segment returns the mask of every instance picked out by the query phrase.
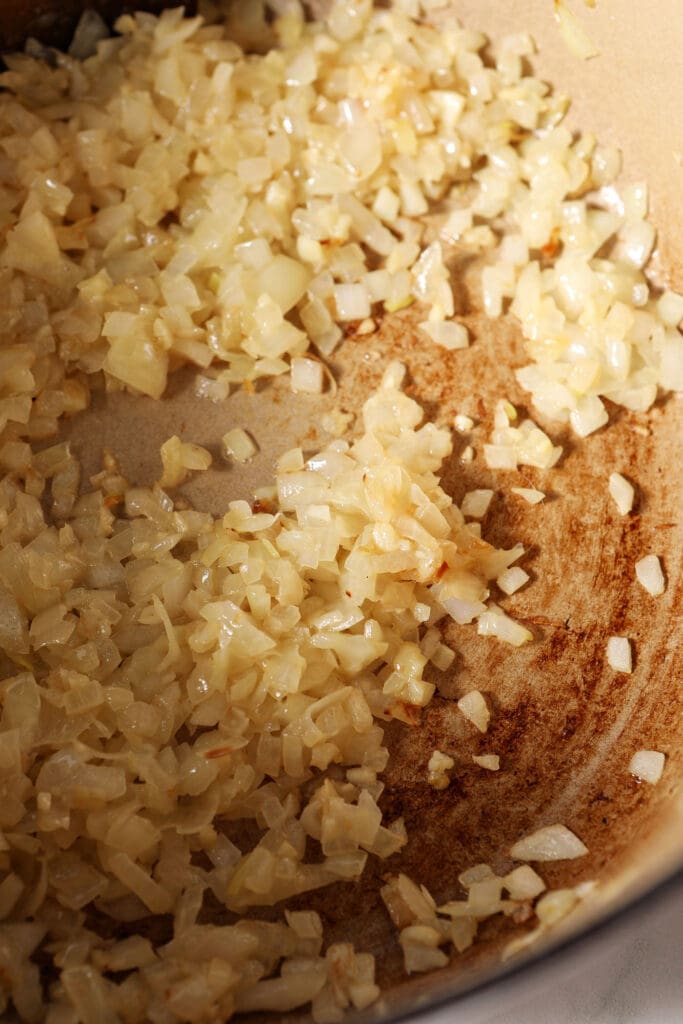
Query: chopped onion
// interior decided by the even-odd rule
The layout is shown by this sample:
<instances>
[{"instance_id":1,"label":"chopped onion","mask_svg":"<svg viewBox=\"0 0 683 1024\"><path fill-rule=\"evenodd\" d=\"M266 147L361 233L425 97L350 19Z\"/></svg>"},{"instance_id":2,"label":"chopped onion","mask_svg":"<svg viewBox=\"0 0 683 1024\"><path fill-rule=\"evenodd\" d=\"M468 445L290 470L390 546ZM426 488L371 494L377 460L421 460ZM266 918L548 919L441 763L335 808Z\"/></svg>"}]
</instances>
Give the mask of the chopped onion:
<instances>
[{"instance_id":1,"label":"chopped onion","mask_svg":"<svg viewBox=\"0 0 683 1024\"><path fill-rule=\"evenodd\" d=\"M519 647L533 639L533 634L519 623L516 622L499 609L488 609L478 617L478 634L484 636L493 636L514 646Z\"/></svg>"},{"instance_id":2,"label":"chopped onion","mask_svg":"<svg viewBox=\"0 0 683 1024\"><path fill-rule=\"evenodd\" d=\"M462 714L483 734L487 731L490 719L490 712L483 696L479 690L473 690L468 693L458 700L457 705Z\"/></svg>"},{"instance_id":3,"label":"chopped onion","mask_svg":"<svg viewBox=\"0 0 683 1024\"><path fill-rule=\"evenodd\" d=\"M546 889L546 885L539 875L529 865L522 865L515 868L504 877L503 881L511 900L526 900L533 899L539 895Z\"/></svg>"},{"instance_id":4,"label":"chopped onion","mask_svg":"<svg viewBox=\"0 0 683 1024\"><path fill-rule=\"evenodd\" d=\"M418 325L430 338L435 343L448 350L453 350L465 348L469 345L469 338L467 329L464 324L453 321L426 321Z\"/></svg>"},{"instance_id":5,"label":"chopped onion","mask_svg":"<svg viewBox=\"0 0 683 1024\"><path fill-rule=\"evenodd\" d=\"M339 284L334 287L334 299L338 318L343 321L358 320L363 320L369 317L371 312L369 296L363 284Z\"/></svg>"},{"instance_id":6,"label":"chopped onion","mask_svg":"<svg viewBox=\"0 0 683 1024\"><path fill-rule=\"evenodd\" d=\"M493 490L487 489L479 489L465 493L461 505L461 510L464 516L475 518L482 518L487 512L494 494Z\"/></svg>"},{"instance_id":7,"label":"chopped onion","mask_svg":"<svg viewBox=\"0 0 683 1024\"><path fill-rule=\"evenodd\" d=\"M639 750L632 757L629 763L629 769L630 773L640 780L648 783L654 785L661 779L665 765L665 755L661 752L649 750Z\"/></svg>"},{"instance_id":8,"label":"chopped onion","mask_svg":"<svg viewBox=\"0 0 683 1024\"><path fill-rule=\"evenodd\" d=\"M586 60L598 56L600 52L595 46L581 23L563 0L554 0L555 6L555 16L557 20L565 42L570 52L580 60Z\"/></svg>"},{"instance_id":9,"label":"chopped onion","mask_svg":"<svg viewBox=\"0 0 683 1024\"><path fill-rule=\"evenodd\" d=\"M665 580L660 560L656 555L648 555L637 561L635 566L636 578L646 591L653 596L659 596L664 593L665 587Z\"/></svg>"},{"instance_id":10,"label":"chopped onion","mask_svg":"<svg viewBox=\"0 0 683 1024\"><path fill-rule=\"evenodd\" d=\"M544 500L545 496L544 492L534 488L526 488L512 487L511 492L523 498L528 503L532 505L538 504Z\"/></svg>"},{"instance_id":11,"label":"chopped onion","mask_svg":"<svg viewBox=\"0 0 683 1024\"><path fill-rule=\"evenodd\" d=\"M109 28L96 10L89 8L83 11L78 22L68 51L71 56L78 60L84 60L96 53L98 43L109 36Z\"/></svg>"},{"instance_id":12,"label":"chopped onion","mask_svg":"<svg viewBox=\"0 0 683 1024\"><path fill-rule=\"evenodd\" d=\"M438 750L434 750L430 758L428 765L428 781L430 786L437 790L442 790L447 788L450 782L448 773L454 766L454 760L449 756L444 754Z\"/></svg>"},{"instance_id":13,"label":"chopped onion","mask_svg":"<svg viewBox=\"0 0 683 1024\"><path fill-rule=\"evenodd\" d=\"M632 672L632 653L630 639L623 637L613 636L608 639L606 651L608 664L613 670L629 674Z\"/></svg>"},{"instance_id":14,"label":"chopped onion","mask_svg":"<svg viewBox=\"0 0 683 1024\"><path fill-rule=\"evenodd\" d=\"M527 583L530 578L529 574L520 567L515 566L506 569L497 577L496 582L499 587L505 594L510 595L514 593Z\"/></svg>"},{"instance_id":15,"label":"chopped onion","mask_svg":"<svg viewBox=\"0 0 683 1024\"><path fill-rule=\"evenodd\" d=\"M486 605L480 601L469 601L454 597L449 597L440 599L443 607L456 623L463 625L469 623L478 616L486 611Z\"/></svg>"},{"instance_id":16,"label":"chopped onion","mask_svg":"<svg viewBox=\"0 0 683 1024\"><path fill-rule=\"evenodd\" d=\"M554 824L540 829L517 841L510 849L510 857L515 860L536 861L551 861L577 858L588 854L588 849L580 839L565 826L560 824Z\"/></svg>"},{"instance_id":17,"label":"chopped onion","mask_svg":"<svg viewBox=\"0 0 683 1024\"><path fill-rule=\"evenodd\" d=\"M457 431L461 433L466 433L472 430L474 426L474 420L465 414L457 414L454 418L454 426Z\"/></svg>"},{"instance_id":18,"label":"chopped onion","mask_svg":"<svg viewBox=\"0 0 683 1024\"><path fill-rule=\"evenodd\" d=\"M61 420L87 408L92 377L160 399L177 365L199 368L196 391L217 403L262 378L288 373L293 390L319 394L326 370L311 354L332 355L348 322L371 358L375 303L392 313L419 302L422 346L466 347L468 328L456 321L449 244L486 256L480 282L486 311L516 317L531 363L515 373L539 413L586 436L608 421L603 398L639 412L651 407L660 388L683 387L682 298L670 292L656 299L643 272L655 239L642 183L614 192L619 156L560 124L567 106L525 71L532 40L518 32L490 60L482 36L456 26L442 0L333 3L321 22L302 18L298 3L270 3L238 3L223 24L206 25L180 11L121 17L111 41L91 14L82 22L69 57L50 70L36 45L9 62L3 98L10 200L3 206L3 282L12 343L0 355L1 496L0 645L16 668L3 685L0 754L6 793L2 831L0 995L25 1020L197 1020L241 1010L281 1013L309 1001L315 1021L337 1021L347 1006L362 1011L377 998L373 957L341 942L323 947L322 923L313 912L267 910L327 885L358 880L369 857L389 858L408 842L402 819L385 823L379 802L389 752L382 735L387 717L414 725L435 691L428 675L454 661L438 625L444 614L516 645L532 635L488 603L492 579L511 594L527 575L511 565L520 552L493 548L442 489L437 473L453 448L450 431L429 422L401 388L406 368L391 362L352 442L338 438L314 454L296 448L277 459L276 482L212 517L165 492L212 462L209 451L172 437L162 447L163 474L152 489L129 485L110 455L80 494L78 464L57 435ZM441 965L473 943L479 921L495 913L530 914L540 879L517 868L506 880L479 864L461 876L469 895L438 908L429 893L401 875L385 887L409 971ZM489 466L551 468L562 454L545 432L502 400L485 453ZM168 916L170 943L104 937L149 915ZM539 934L590 890L580 886L538 900ZM460 711L484 733L491 717L484 696L474 690L459 701ZM223 438L224 451L239 463L256 454L255 442L238 426ZM572 15L559 3L558 17L575 53L591 49ZM258 831L241 850L215 824L228 819ZM222 904L231 923L201 924L206 896ZM446 783L454 760L435 751L429 767L438 785ZM37 964L47 960L55 979L44 1008ZM462 509L482 516L491 496L469 491ZM339 409L320 421L339 436L351 423ZM472 763L497 771L498 755L481 754ZM461 413L454 426L466 433L475 423Z\"/></svg>"},{"instance_id":19,"label":"chopped onion","mask_svg":"<svg viewBox=\"0 0 683 1024\"><path fill-rule=\"evenodd\" d=\"M292 360L291 367L291 391L318 394L322 393L324 381L323 372L323 366L319 361L307 358L297 357Z\"/></svg>"},{"instance_id":20,"label":"chopped onion","mask_svg":"<svg viewBox=\"0 0 683 1024\"><path fill-rule=\"evenodd\" d=\"M657 301L657 307L659 314L666 325L670 327L677 327L683 319L683 295L677 293L672 291L664 291Z\"/></svg>"},{"instance_id":21,"label":"chopped onion","mask_svg":"<svg viewBox=\"0 0 683 1024\"><path fill-rule=\"evenodd\" d=\"M615 503L620 514L625 515L629 513L633 507L635 491L633 485L624 477L620 473L614 472L609 476L609 492Z\"/></svg>"},{"instance_id":22,"label":"chopped onion","mask_svg":"<svg viewBox=\"0 0 683 1024\"><path fill-rule=\"evenodd\" d=\"M211 465L212 459L210 452L206 449L196 444L181 441L178 436L174 435L161 446L160 453L163 467L163 471L160 483L160 487L175 487L184 481L189 473L195 471L204 471Z\"/></svg>"},{"instance_id":23,"label":"chopped onion","mask_svg":"<svg viewBox=\"0 0 683 1024\"><path fill-rule=\"evenodd\" d=\"M224 457L231 458L240 463L246 463L257 453L258 448L251 436L242 428L234 428L224 434L221 441Z\"/></svg>"}]
</instances>

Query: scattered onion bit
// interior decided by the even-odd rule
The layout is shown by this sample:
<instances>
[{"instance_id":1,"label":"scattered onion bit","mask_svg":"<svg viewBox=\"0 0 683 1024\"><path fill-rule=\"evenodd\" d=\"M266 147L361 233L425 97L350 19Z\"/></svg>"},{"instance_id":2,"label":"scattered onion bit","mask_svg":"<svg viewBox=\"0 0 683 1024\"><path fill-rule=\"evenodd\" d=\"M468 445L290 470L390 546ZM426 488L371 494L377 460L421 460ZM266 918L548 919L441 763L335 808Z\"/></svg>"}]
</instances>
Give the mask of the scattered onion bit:
<instances>
[{"instance_id":1,"label":"scattered onion bit","mask_svg":"<svg viewBox=\"0 0 683 1024\"><path fill-rule=\"evenodd\" d=\"M491 442L484 445L484 454L487 465L493 469L515 469L521 464L543 469L551 468L560 458L563 450L561 446L554 446L548 436L530 419L523 420L518 426L514 425L518 418L516 409L507 400L500 400L496 406Z\"/></svg>"},{"instance_id":2,"label":"scattered onion bit","mask_svg":"<svg viewBox=\"0 0 683 1024\"><path fill-rule=\"evenodd\" d=\"M659 596L664 593L665 587L665 579L660 560L656 555L647 555L635 563L635 571L637 580L647 592L653 596Z\"/></svg>"},{"instance_id":3,"label":"scattered onion bit","mask_svg":"<svg viewBox=\"0 0 683 1024\"><path fill-rule=\"evenodd\" d=\"M545 492L532 488L512 487L511 492L523 498L528 504L534 505L543 501L545 497Z\"/></svg>"},{"instance_id":4,"label":"scattered onion bit","mask_svg":"<svg viewBox=\"0 0 683 1024\"><path fill-rule=\"evenodd\" d=\"M641 781L654 785L660 780L665 766L665 755L661 752L649 750L639 750L632 757L629 764L629 769L630 773Z\"/></svg>"},{"instance_id":5,"label":"scattered onion bit","mask_svg":"<svg viewBox=\"0 0 683 1024\"><path fill-rule=\"evenodd\" d=\"M632 652L630 640L624 637L613 636L608 639L606 650L608 664L614 671L621 672L628 674L632 673Z\"/></svg>"},{"instance_id":6,"label":"scattered onion bit","mask_svg":"<svg viewBox=\"0 0 683 1024\"><path fill-rule=\"evenodd\" d=\"M504 876L498 876L488 863L480 863L459 874L458 882L467 892L466 898L450 900L438 906L425 886L417 886L405 873L390 877L381 890L381 897L394 925L398 930L406 969L409 973L427 971L446 964L449 958L439 947L452 946L456 952L463 953L475 940L480 922L501 913L518 921L526 921L535 914L538 922L537 927L509 943L504 954L505 958L533 943L593 890L595 883L581 883L572 889L546 891L545 881L528 865L519 866Z\"/></svg>"},{"instance_id":7,"label":"scattered onion bit","mask_svg":"<svg viewBox=\"0 0 683 1024\"><path fill-rule=\"evenodd\" d=\"M608 486L609 492L616 505L620 515L627 515L633 508L635 492L632 484L620 473L614 472L610 475Z\"/></svg>"},{"instance_id":8,"label":"scattered onion bit","mask_svg":"<svg viewBox=\"0 0 683 1024\"><path fill-rule=\"evenodd\" d=\"M163 469L162 476L159 482L162 488L175 487L182 483L191 471L204 471L211 465L212 459L210 452L201 446L192 443L182 442L177 435L174 435L161 445L160 453Z\"/></svg>"},{"instance_id":9,"label":"scattered onion bit","mask_svg":"<svg viewBox=\"0 0 683 1024\"><path fill-rule=\"evenodd\" d=\"M500 767L500 759L499 755L487 754L483 755L473 755L472 759L474 763L481 767L491 771L498 771Z\"/></svg>"},{"instance_id":10,"label":"scattered onion bit","mask_svg":"<svg viewBox=\"0 0 683 1024\"><path fill-rule=\"evenodd\" d=\"M223 454L225 458L230 458L239 463L245 463L257 453L258 447L250 435L242 428L234 428L224 434L221 441Z\"/></svg>"},{"instance_id":11,"label":"scattered onion bit","mask_svg":"<svg viewBox=\"0 0 683 1024\"><path fill-rule=\"evenodd\" d=\"M589 850L580 839L563 824L555 824L543 827L517 841L510 849L510 857L515 860L536 861L552 861L578 858L587 854Z\"/></svg>"},{"instance_id":12,"label":"scattered onion bit","mask_svg":"<svg viewBox=\"0 0 683 1024\"><path fill-rule=\"evenodd\" d=\"M580 21L563 0L555 0L555 16L566 45L572 54L582 61L598 56L600 52L590 38Z\"/></svg>"},{"instance_id":13,"label":"scattered onion bit","mask_svg":"<svg viewBox=\"0 0 683 1024\"><path fill-rule=\"evenodd\" d=\"M466 433L472 430L474 426L474 420L465 414L459 413L454 416L454 428L461 433Z\"/></svg>"},{"instance_id":14,"label":"scattered onion bit","mask_svg":"<svg viewBox=\"0 0 683 1024\"><path fill-rule=\"evenodd\" d=\"M495 637L508 643L515 647L522 646L533 639L533 634L523 626L505 614L501 609L494 606L490 606L479 615L477 629L479 635Z\"/></svg>"},{"instance_id":15,"label":"scattered onion bit","mask_svg":"<svg viewBox=\"0 0 683 1024\"><path fill-rule=\"evenodd\" d=\"M498 587L508 596L513 594L528 582L530 578L529 574L519 566L512 566L504 571L496 580Z\"/></svg>"},{"instance_id":16,"label":"scattered onion bit","mask_svg":"<svg viewBox=\"0 0 683 1024\"><path fill-rule=\"evenodd\" d=\"M458 700L457 705L462 714L483 734L487 731L490 719L490 712L485 699L479 690L473 690L468 693Z\"/></svg>"},{"instance_id":17,"label":"scattered onion bit","mask_svg":"<svg viewBox=\"0 0 683 1024\"><path fill-rule=\"evenodd\" d=\"M447 350L455 350L469 347L469 335L465 325L455 321L426 321L419 324L420 329L425 332L431 340L441 347Z\"/></svg>"},{"instance_id":18,"label":"scattered onion bit","mask_svg":"<svg viewBox=\"0 0 683 1024\"><path fill-rule=\"evenodd\" d=\"M483 517L487 512L494 494L493 490L489 489L478 489L466 493L461 503L461 512L467 517L478 519Z\"/></svg>"},{"instance_id":19,"label":"scattered onion bit","mask_svg":"<svg viewBox=\"0 0 683 1024\"><path fill-rule=\"evenodd\" d=\"M453 758L435 749L430 758L428 765L428 782L431 787L437 790L443 790L447 788L450 782L450 778L448 773L454 766L454 762Z\"/></svg>"}]
</instances>

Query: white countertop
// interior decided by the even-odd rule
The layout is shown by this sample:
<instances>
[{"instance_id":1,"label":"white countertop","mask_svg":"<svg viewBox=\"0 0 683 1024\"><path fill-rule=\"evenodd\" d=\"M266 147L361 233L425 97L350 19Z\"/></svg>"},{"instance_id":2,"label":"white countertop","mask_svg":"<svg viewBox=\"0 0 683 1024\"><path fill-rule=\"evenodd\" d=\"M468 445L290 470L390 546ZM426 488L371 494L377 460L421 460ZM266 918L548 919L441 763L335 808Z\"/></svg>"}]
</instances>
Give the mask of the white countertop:
<instances>
[{"instance_id":1,"label":"white countertop","mask_svg":"<svg viewBox=\"0 0 683 1024\"><path fill-rule=\"evenodd\" d=\"M677 890L658 900L654 908L626 918L591 940L587 950L581 950L581 944L555 962L550 972L538 971L526 981L522 973L509 991L488 990L420 1017L417 1024L683 1024L683 885Z\"/></svg>"}]
</instances>

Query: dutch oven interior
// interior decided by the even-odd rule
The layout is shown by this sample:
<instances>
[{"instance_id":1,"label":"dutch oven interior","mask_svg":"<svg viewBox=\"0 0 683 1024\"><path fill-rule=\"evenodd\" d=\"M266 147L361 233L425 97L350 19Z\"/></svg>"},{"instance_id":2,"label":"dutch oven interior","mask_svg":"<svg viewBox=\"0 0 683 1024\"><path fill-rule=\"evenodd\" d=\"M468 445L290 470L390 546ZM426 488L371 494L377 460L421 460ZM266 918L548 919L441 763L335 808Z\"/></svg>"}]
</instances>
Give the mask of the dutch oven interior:
<instances>
[{"instance_id":1,"label":"dutch oven interior","mask_svg":"<svg viewBox=\"0 0 683 1024\"><path fill-rule=\"evenodd\" d=\"M504 868L503 851L522 834L544 824L562 820L586 842L590 852L584 859L543 866L550 888L595 878L601 885L563 929L574 934L633 900L680 868L683 857L683 724L676 640L681 601L680 484L679 457L683 404L670 394L643 414L610 407L611 425L582 442L541 417L535 418L566 449L545 504L531 508L500 493L484 523L485 536L498 547L523 542L534 582L507 602L508 610L532 628L536 641L518 652L453 624L448 637L458 652L452 671L415 729L396 722L388 730L392 752L382 804L390 819L403 814L410 838L399 867L428 887L439 901L452 896L458 873L480 860ZM594 11L582 12L602 54L583 64L567 51L546 0L528 0L521 25L520 6L460 0L457 7L464 23L498 37L508 30L530 29L540 47L535 70L574 99L570 121L623 148L625 180L649 180L652 215L659 229L659 273L674 286L683 287L681 193L683 174L674 153L683 146L683 110L677 73L683 28L676 0L664 0L653 8L623 0L601 0ZM269 385L253 396L238 392L221 405L209 405L192 394L192 374L180 372L172 378L168 395L160 403L128 394L96 395L92 408L64 428L84 463L84 477L97 470L103 446L113 449L132 483L150 483L159 473L158 447L172 432L209 447L234 423L250 427L261 452L244 470L210 470L181 489L199 507L217 512L271 477L274 454L297 442L312 450L321 440L315 425L332 398L298 396L295 415L287 386ZM446 422L475 394L482 419L475 441L489 434L495 400L503 394L524 410L529 400L515 382L513 370L526 361L513 318L492 322L480 314L476 266L453 255L456 302L476 343L454 355L416 344L416 315L409 309L386 317L371 339L349 335L332 361L342 406L357 410L391 358L400 358L409 368L412 393L432 418ZM336 885L298 900L324 917L327 941L362 937L362 947L378 956L380 985L388 992L384 1013L468 988L499 970L499 950L509 936L508 923L487 922L475 946L438 975L405 980L395 933L378 896L383 866L375 860L355 886ZM0 27L5 47L16 47L27 34L64 45L81 3L2 5ZM451 699L474 685L485 693L495 713L486 740L474 739ZM498 486L481 459L463 466L457 448L444 473L444 485L457 501L472 488ZM663 557L669 585L656 601L634 583L633 562L651 551ZM627 772L630 755L642 747L666 753L666 772L656 788L637 783ZM454 781L445 793L435 792L426 782L426 763L435 747L458 751ZM614 633L633 638L638 658L633 675L614 675L603 657L607 638ZM638 502L631 516L619 517L608 496L606 482L613 469L624 472L638 484ZM505 770L494 775L472 766L471 754L499 751ZM107 2L98 5L108 19L123 6Z\"/></svg>"}]
</instances>

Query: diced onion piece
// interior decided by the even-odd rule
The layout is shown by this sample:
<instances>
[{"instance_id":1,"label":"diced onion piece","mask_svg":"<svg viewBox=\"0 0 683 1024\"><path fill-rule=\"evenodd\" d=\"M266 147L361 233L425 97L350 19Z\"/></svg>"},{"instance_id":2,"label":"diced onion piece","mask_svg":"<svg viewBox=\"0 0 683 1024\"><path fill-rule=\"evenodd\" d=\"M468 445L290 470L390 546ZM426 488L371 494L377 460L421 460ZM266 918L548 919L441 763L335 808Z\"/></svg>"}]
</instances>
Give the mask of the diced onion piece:
<instances>
[{"instance_id":1,"label":"diced onion piece","mask_svg":"<svg viewBox=\"0 0 683 1024\"><path fill-rule=\"evenodd\" d=\"M458 875L458 882L463 888L468 889L475 883L487 880L495 877L495 873L492 868L488 863L478 863L466 869Z\"/></svg>"},{"instance_id":2,"label":"diced onion piece","mask_svg":"<svg viewBox=\"0 0 683 1024\"><path fill-rule=\"evenodd\" d=\"M657 308L660 316L666 325L672 327L677 327L683 319L683 295L677 293L672 291L665 291L657 301Z\"/></svg>"},{"instance_id":3,"label":"diced onion piece","mask_svg":"<svg viewBox=\"0 0 683 1024\"><path fill-rule=\"evenodd\" d=\"M572 428L579 437L586 437L597 430L608 422L608 414L600 398L594 395L586 395L577 403L576 407L571 409L569 416Z\"/></svg>"},{"instance_id":4,"label":"diced onion piece","mask_svg":"<svg viewBox=\"0 0 683 1024\"><path fill-rule=\"evenodd\" d=\"M260 271L259 278L260 292L270 296L279 307L282 313L286 313L296 305L305 294L310 278L310 271L302 263L283 254L277 254L270 264Z\"/></svg>"},{"instance_id":5,"label":"diced onion piece","mask_svg":"<svg viewBox=\"0 0 683 1024\"><path fill-rule=\"evenodd\" d=\"M212 459L210 452L201 446L192 443L182 442L178 436L174 435L162 444L160 451L163 469L160 484L162 488L176 486L183 482L190 471L204 471L211 465Z\"/></svg>"},{"instance_id":6,"label":"diced onion piece","mask_svg":"<svg viewBox=\"0 0 683 1024\"><path fill-rule=\"evenodd\" d=\"M298 937L306 939L322 939L323 931L322 922L318 913L313 911L293 911L285 909L284 913L288 924Z\"/></svg>"},{"instance_id":7,"label":"diced onion piece","mask_svg":"<svg viewBox=\"0 0 683 1024\"><path fill-rule=\"evenodd\" d=\"M438 947L442 940L439 931L429 925L417 924L409 926L401 931L399 939L404 955L404 966L407 973L431 971L446 966L448 962L448 956L442 951Z\"/></svg>"},{"instance_id":8,"label":"diced onion piece","mask_svg":"<svg viewBox=\"0 0 683 1024\"><path fill-rule=\"evenodd\" d=\"M380 896L395 926L401 930L411 923L429 921L434 918L435 904L427 889L423 886L418 887L405 873L390 878L380 890Z\"/></svg>"},{"instance_id":9,"label":"diced onion piece","mask_svg":"<svg viewBox=\"0 0 683 1024\"><path fill-rule=\"evenodd\" d=\"M632 757L629 764L629 769L630 773L641 781L654 785L660 780L664 769L666 759L664 754L658 751L646 750L639 750Z\"/></svg>"},{"instance_id":10,"label":"diced onion piece","mask_svg":"<svg viewBox=\"0 0 683 1024\"><path fill-rule=\"evenodd\" d=\"M457 431L461 433L466 433L472 430L474 426L474 420L465 414L457 414L454 418L454 426Z\"/></svg>"},{"instance_id":11,"label":"diced onion piece","mask_svg":"<svg viewBox=\"0 0 683 1024\"><path fill-rule=\"evenodd\" d=\"M608 639L606 651L608 664L615 671L621 672L629 674L632 672L632 652L630 640L624 637L613 636Z\"/></svg>"},{"instance_id":12,"label":"diced onion piece","mask_svg":"<svg viewBox=\"0 0 683 1024\"><path fill-rule=\"evenodd\" d=\"M462 714L483 734L487 731L490 719L490 712L485 699L479 690L473 690L468 693L458 700L457 705Z\"/></svg>"},{"instance_id":13,"label":"diced onion piece","mask_svg":"<svg viewBox=\"0 0 683 1024\"><path fill-rule=\"evenodd\" d=\"M324 374L323 365L317 360L301 357L295 357L291 363L291 391L315 394L323 393Z\"/></svg>"},{"instance_id":14,"label":"diced onion piece","mask_svg":"<svg viewBox=\"0 0 683 1024\"><path fill-rule=\"evenodd\" d=\"M532 505L538 504L544 500L545 496L544 492L534 488L511 487L511 492L519 496L528 503Z\"/></svg>"},{"instance_id":15,"label":"diced onion piece","mask_svg":"<svg viewBox=\"0 0 683 1024\"><path fill-rule=\"evenodd\" d=\"M580 898L577 887L553 890L543 895L539 900L535 908L536 914L543 927L548 927L565 917L577 904Z\"/></svg>"},{"instance_id":16,"label":"diced onion piece","mask_svg":"<svg viewBox=\"0 0 683 1024\"><path fill-rule=\"evenodd\" d=\"M642 220L646 218L648 213L649 199L649 191L647 183L643 181L638 181L624 186L621 191L621 197L624 213L627 219L636 220Z\"/></svg>"},{"instance_id":17,"label":"diced onion piece","mask_svg":"<svg viewBox=\"0 0 683 1024\"><path fill-rule=\"evenodd\" d=\"M357 336L365 336L374 333L377 327L376 323L370 316L360 322L356 331Z\"/></svg>"},{"instance_id":18,"label":"diced onion piece","mask_svg":"<svg viewBox=\"0 0 683 1024\"><path fill-rule=\"evenodd\" d=\"M469 337L467 329L464 324L453 321L426 321L418 325L430 338L434 342L443 348L449 350L455 350L469 347Z\"/></svg>"},{"instance_id":19,"label":"diced onion piece","mask_svg":"<svg viewBox=\"0 0 683 1024\"><path fill-rule=\"evenodd\" d=\"M480 615L478 621L478 634L484 636L493 636L514 646L519 647L533 639L533 634L519 623L510 618L499 609L489 609Z\"/></svg>"},{"instance_id":20,"label":"diced onion piece","mask_svg":"<svg viewBox=\"0 0 683 1024\"><path fill-rule=\"evenodd\" d=\"M430 758L428 765L428 781L430 786L437 790L442 790L447 788L450 782L448 773L454 766L454 761L452 757L444 754L438 750L434 750Z\"/></svg>"},{"instance_id":21,"label":"diced onion piece","mask_svg":"<svg viewBox=\"0 0 683 1024\"><path fill-rule=\"evenodd\" d=\"M369 295L364 285L359 283L357 284L339 284L334 287L334 297L338 318L343 321L364 320L370 316L371 311Z\"/></svg>"},{"instance_id":22,"label":"diced onion piece","mask_svg":"<svg viewBox=\"0 0 683 1024\"><path fill-rule=\"evenodd\" d=\"M472 760L473 758L474 763L481 767L491 771L498 771L500 767L500 759L499 755L487 754L489 755L473 755Z\"/></svg>"},{"instance_id":23,"label":"diced onion piece","mask_svg":"<svg viewBox=\"0 0 683 1024\"><path fill-rule=\"evenodd\" d=\"M514 869L503 878L504 886L512 900L527 900L534 899L547 888L543 880L529 865L520 865Z\"/></svg>"},{"instance_id":24,"label":"diced onion piece","mask_svg":"<svg viewBox=\"0 0 683 1024\"><path fill-rule=\"evenodd\" d=\"M513 470L517 468L518 462L516 452L512 446L504 445L484 444L484 456L487 466L492 469L506 469Z\"/></svg>"},{"instance_id":25,"label":"diced onion piece","mask_svg":"<svg viewBox=\"0 0 683 1024\"><path fill-rule=\"evenodd\" d=\"M400 389L405 381L407 370L406 365L398 360L392 360L387 366L383 373L380 385L382 389Z\"/></svg>"},{"instance_id":26,"label":"diced onion piece","mask_svg":"<svg viewBox=\"0 0 683 1024\"><path fill-rule=\"evenodd\" d=\"M592 41L581 23L563 0L555 0L555 15L565 42L570 52L580 60L586 60L598 56L600 52Z\"/></svg>"},{"instance_id":27,"label":"diced onion piece","mask_svg":"<svg viewBox=\"0 0 683 1024\"><path fill-rule=\"evenodd\" d=\"M664 593L665 587L665 580L660 560L656 555L648 555L637 561L635 567L636 577L645 590L653 596L659 596Z\"/></svg>"},{"instance_id":28,"label":"diced onion piece","mask_svg":"<svg viewBox=\"0 0 683 1024\"><path fill-rule=\"evenodd\" d=\"M442 605L446 611L457 624L463 625L468 623L486 611L486 605L480 601L468 601L454 597L442 599Z\"/></svg>"},{"instance_id":29,"label":"diced onion piece","mask_svg":"<svg viewBox=\"0 0 683 1024\"><path fill-rule=\"evenodd\" d=\"M515 860L547 862L581 857L588 853L588 849L582 841L563 824L555 824L543 827L517 841L511 848L509 852L511 858Z\"/></svg>"},{"instance_id":30,"label":"diced onion piece","mask_svg":"<svg viewBox=\"0 0 683 1024\"><path fill-rule=\"evenodd\" d=\"M452 649L441 643L439 643L429 658L431 662L439 671L446 671L452 664L455 658L455 653Z\"/></svg>"},{"instance_id":31,"label":"diced onion piece","mask_svg":"<svg viewBox=\"0 0 683 1024\"><path fill-rule=\"evenodd\" d=\"M234 428L224 434L222 438L222 447L223 453L226 458L231 458L240 463L245 463L255 455L258 450L257 446L249 434L243 428Z\"/></svg>"},{"instance_id":32,"label":"diced onion piece","mask_svg":"<svg viewBox=\"0 0 683 1024\"><path fill-rule=\"evenodd\" d=\"M529 574L520 567L513 566L505 570L497 577L496 582L500 589L509 596L514 593L527 583L530 578Z\"/></svg>"},{"instance_id":33,"label":"diced onion piece","mask_svg":"<svg viewBox=\"0 0 683 1024\"><path fill-rule=\"evenodd\" d=\"M635 492L633 486L624 476L617 472L613 472L609 478L609 492L615 503L620 514L625 515L629 513L633 508Z\"/></svg>"},{"instance_id":34,"label":"diced onion piece","mask_svg":"<svg viewBox=\"0 0 683 1024\"><path fill-rule=\"evenodd\" d=\"M461 505L461 510L464 516L475 518L482 518L486 513L489 507L494 494L493 490L487 489L478 489L466 493L463 498Z\"/></svg>"},{"instance_id":35,"label":"diced onion piece","mask_svg":"<svg viewBox=\"0 0 683 1024\"><path fill-rule=\"evenodd\" d=\"M96 53L98 42L108 37L110 33L109 27L97 11L91 8L86 8L81 15L75 29L68 51L69 55L80 61L87 59Z\"/></svg>"},{"instance_id":36,"label":"diced onion piece","mask_svg":"<svg viewBox=\"0 0 683 1024\"><path fill-rule=\"evenodd\" d=\"M639 220L625 224L619 235L620 247L623 253L623 259L639 270L646 264L652 252L656 236L654 227L649 221Z\"/></svg>"},{"instance_id":37,"label":"diced onion piece","mask_svg":"<svg viewBox=\"0 0 683 1024\"><path fill-rule=\"evenodd\" d=\"M500 877L493 875L492 877L472 882L469 887L467 903L467 910L474 916L478 918L484 918L494 915L501 909L500 905L503 883Z\"/></svg>"}]
</instances>

